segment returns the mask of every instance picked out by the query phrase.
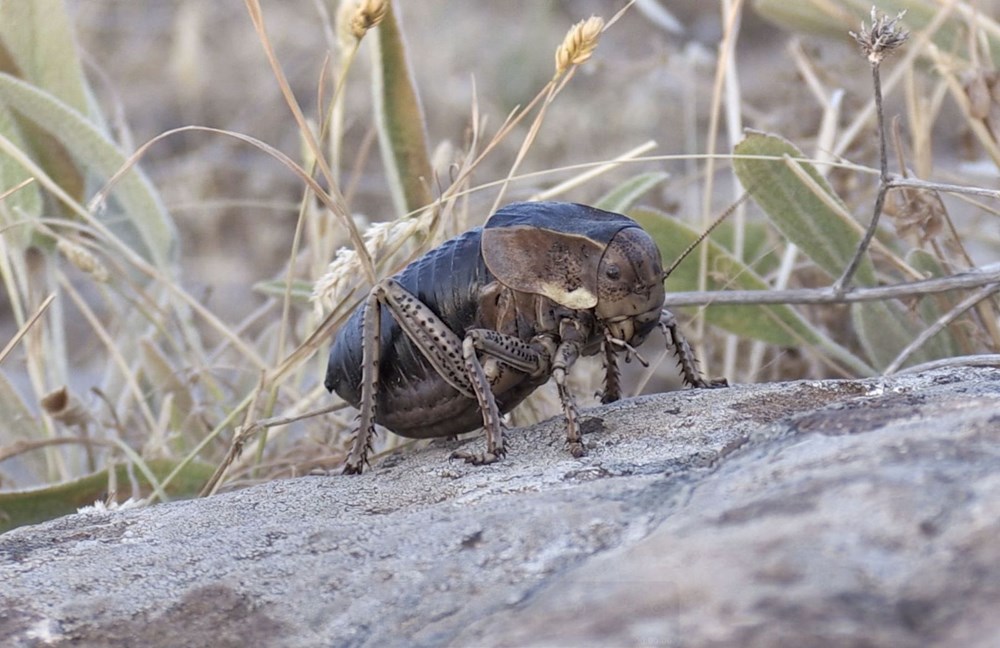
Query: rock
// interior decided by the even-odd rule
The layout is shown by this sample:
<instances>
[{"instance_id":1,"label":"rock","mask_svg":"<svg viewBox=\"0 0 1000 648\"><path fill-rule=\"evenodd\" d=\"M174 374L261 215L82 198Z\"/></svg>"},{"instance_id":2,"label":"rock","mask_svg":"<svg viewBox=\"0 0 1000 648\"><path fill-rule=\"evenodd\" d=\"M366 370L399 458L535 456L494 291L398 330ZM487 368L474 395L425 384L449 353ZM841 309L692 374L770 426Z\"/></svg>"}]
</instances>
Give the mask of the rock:
<instances>
[{"instance_id":1,"label":"rock","mask_svg":"<svg viewBox=\"0 0 1000 648\"><path fill-rule=\"evenodd\" d=\"M725 390L677 392L634 399L584 412L589 455L575 460L564 451L559 419L511 433L512 451L503 463L477 468L446 459L461 442L440 442L416 453L394 455L360 477L313 477L275 482L211 498L138 509L82 513L0 535L0 635L7 645L167 646L640 645L688 646L863 645L871 646L1000 645L1000 395L1000 369L956 368L881 379L736 386Z\"/></svg>"}]
</instances>

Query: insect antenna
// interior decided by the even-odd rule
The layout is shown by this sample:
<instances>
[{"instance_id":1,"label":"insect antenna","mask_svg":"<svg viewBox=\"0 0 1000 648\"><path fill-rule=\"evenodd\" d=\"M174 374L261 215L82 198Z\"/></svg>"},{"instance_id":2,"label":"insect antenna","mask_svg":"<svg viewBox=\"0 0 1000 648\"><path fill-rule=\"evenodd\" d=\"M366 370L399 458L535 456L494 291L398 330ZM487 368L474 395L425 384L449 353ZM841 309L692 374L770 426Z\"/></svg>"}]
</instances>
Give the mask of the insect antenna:
<instances>
[{"instance_id":1,"label":"insect antenna","mask_svg":"<svg viewBox=\"0 0 1000 648\"><path fill-rule=\"evenodd\" d=\"M747 189L738 199L710 224L708 228L678 256L678 258L663 272L662 279L665 280L688 255L701 244L706 237L723 221L748 199L752 191Z\"/></svg>"}]
</instances>

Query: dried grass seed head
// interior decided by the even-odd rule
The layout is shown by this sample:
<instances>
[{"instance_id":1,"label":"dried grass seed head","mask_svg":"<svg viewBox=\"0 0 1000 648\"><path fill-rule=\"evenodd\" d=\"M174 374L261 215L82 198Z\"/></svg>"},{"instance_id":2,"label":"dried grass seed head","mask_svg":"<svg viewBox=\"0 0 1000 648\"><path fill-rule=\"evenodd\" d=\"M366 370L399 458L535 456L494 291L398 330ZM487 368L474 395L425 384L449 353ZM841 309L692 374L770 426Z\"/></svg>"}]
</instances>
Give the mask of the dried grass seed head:
<instances>
[{"instance_id":1,"label":"dried grass seed head","mask_svg":"<svg viewBox=\"0 0 1000 648\"><path fill-rule=\"evenodd\" d=\"M389 8L388 0L342 0L338 12L337 21L340 38L347 43L360 41L368 31L378 25L385 17Z\"/></svg>"},{"instance_id":2,"label":"dried grass seed head","mask_svg":"<svg viewBox=\"0 0 1000 648\"><path fill-rule=\"evenodd\" d=\"M555 54L556 76L560 75L573 66L581 64L590 58L597 45L599 38L604 26L604 19L598 16L591 16L590 18L580 21L571 27Z\"/></svg>"},{"instance_id":3,"label":"dried grass seed head","mask_svg":"<svg viewBox=\"0 0 1000 648\"><path fill-rule=\"evenodd\" d=\"M89 275L95 280L102 283L106 283L109 279L109 272L102 262L91 252L84 247L67 239L60 239L57 244L57 250L68 260L80 270Z\"/></svg>"},{"instance_id":4,"label":"dried grass seed head","mask_svg":"<svg viewBox=\"0 0 1000 648\"><path fill-rule=\"evenodd\" d=\"M355 250L346 247L338 250L334 259L329 265L323 276L315 282L310 300L313 304L317 317L321 317L335 308L358 286L363 275L359 256ZM384 256L385 248L392 247L417 235L425 236L428 232L432 210L427 210L424 215L415 218L373 223L363 233L364 244L369 254L375 261Z\"/></svg>"},{"instance_id":5,"label":"dried grass seed head","mask_svg":"<svg viewBox=\"0 0 1000 648\"><path fill-rule=\"evenodd\" d=\"M877 65L891 52L899 47L907 40L909 33L897 25L906 12L902 11L893 18L878 13L873 5L871 12L871 29L867 28L862 20L860 32L848 32L855 39L867 57L870 63Z\"/></svg>"}]
</instances>

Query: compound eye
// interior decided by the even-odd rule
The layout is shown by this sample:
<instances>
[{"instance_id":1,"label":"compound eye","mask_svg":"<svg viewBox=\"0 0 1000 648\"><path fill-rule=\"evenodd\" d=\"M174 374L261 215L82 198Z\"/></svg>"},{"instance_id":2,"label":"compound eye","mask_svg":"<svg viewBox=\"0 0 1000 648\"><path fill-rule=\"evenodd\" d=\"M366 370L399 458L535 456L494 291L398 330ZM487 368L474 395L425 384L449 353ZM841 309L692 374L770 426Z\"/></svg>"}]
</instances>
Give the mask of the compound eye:
<instances>
[{"instance_id":1,"label":"compound eye","mask_svg":"<svg viewBox=\"0 0 1000 648\"><path fill-rule=\"evenodd\" d=\"M611 264L605 270L605 274L608 279L613 280L618 280L621 275L619 267L617 265Z\"/></svg>"}]
</instances>

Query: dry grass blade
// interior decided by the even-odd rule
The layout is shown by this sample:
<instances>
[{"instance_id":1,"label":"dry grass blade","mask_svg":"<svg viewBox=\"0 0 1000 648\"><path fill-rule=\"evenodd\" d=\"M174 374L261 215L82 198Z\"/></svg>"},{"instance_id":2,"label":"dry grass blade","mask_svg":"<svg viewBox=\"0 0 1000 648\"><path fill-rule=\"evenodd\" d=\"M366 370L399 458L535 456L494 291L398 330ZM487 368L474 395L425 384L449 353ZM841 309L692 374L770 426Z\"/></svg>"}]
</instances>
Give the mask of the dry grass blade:
<instances>
[{"instance_id":1,"label":"dry grass blade","mask_svg":"<svg viewBox=\"0 0 1000 648\"><path fill-rule=\"evenodd\" d=\"M640 156L656 147L656 142L650 140L606 162L599 163L588 170L532 196L528 200L537 201L550 200L592 180L607 172L617 168L623 164Z\"/></svg>"},{"instance_id":2,"label":"dry grass blade","mask_svg":"<svg viewBox=\"0 0 1000 648\"><path fill-rule=\"evenodd\" d=\"M133 399L142 415L149 430L154 430L156 426L156 418L151 410L139 381L136 371L131 368L118 345L115 337L103 324L87 302L67 279L64 275L59 274L59 284L80 311L107 351L112 362L116 365L128 386Z\"/></svg>"},{"instance_id":3,"label":"dry grass blade","mask_svg":"<svg viewBox=\"0 0 1000 648\"><path fill-rule=\"evenodd\" d=\"M6 190L0 193L0 202L36 181L34 177L29 177Z\"/></svg>"},{"instance_id":4,"label":"dry grass blade","mask_svg":"<svg viewBox=\"0 0 1000 648\"><path fill-rule=\"evenodd\" d=\"M18 441L8 446L0 448L0 463L16 456L44 448L63 445L77 445L82 446L93 445L111 448L117 447L114 442L102 439L93 439L82 436L76 437L58 437L42 439L35 441Z\"/></svg>"},{"instance_id":5,"label":"dry grass blade","mask_svg":"<svg viewBox=\"0 0 1000 648\"><path fill-rule=\"evenodd\" d=\"M373 286L377 279L374 264L364 247L360 233L349 213L335 177L325 159L316 137L310 128L277 59L265 28L262 11L258 0L245 0L249 14L282 93L306 143L330 188L329 194L322 191L316 192L327 197L324 203L339 219L348 232L362 263L363 268L369 281Z\"/></svg>"},{"instance_id":6,"label":"dry grass blade","mask_svg":"<svg viewBox=\"0 0 1000 648\"><path fill-rule=\"evenodd\" d=\"M45 312L52 303L56 296L54 292L47 296L35 311L0 352L0 364L4 360L31 328Z\"/></svg>"}]
</instances>

